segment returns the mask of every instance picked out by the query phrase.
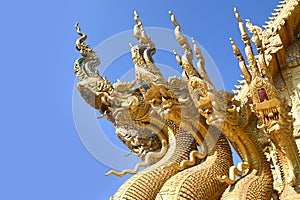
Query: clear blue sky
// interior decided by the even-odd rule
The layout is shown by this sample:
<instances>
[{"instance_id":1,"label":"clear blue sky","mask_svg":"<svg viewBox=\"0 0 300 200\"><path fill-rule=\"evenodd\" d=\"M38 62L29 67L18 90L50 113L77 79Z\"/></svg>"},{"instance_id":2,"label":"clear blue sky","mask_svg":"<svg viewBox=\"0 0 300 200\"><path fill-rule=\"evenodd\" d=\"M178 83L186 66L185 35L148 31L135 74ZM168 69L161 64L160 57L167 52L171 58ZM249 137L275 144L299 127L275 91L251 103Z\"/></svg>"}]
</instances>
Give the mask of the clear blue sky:
<instances>
[{"instance_id":1,"label":"clear blue sky","mask_svg":"<svg viewBox=\"0 0 300 200\"><path fill-rule=\"evenodd\" d=\"M138 10L144 26L174 28L169 20L168 10L172 10L181 24L183 33L196 38L212 57L222 75L226 89L231 90L239 77L240 73L236 59L233 54L228 38L233 37L240 47L242 47L236 21L233 12L233 7L237 6L242 17L251 19L253 23L261 25L265 22L278 2L274 0L262 1L258 0L246 1L236 1L232 0L222 1L182 1L178 0L170 1L163 0L143 1L117 1L113 0L101 1L54 0L50 1L2 1L0 14L1 22L1 71L2 75L0 81L1 88L0 159L0 199L11 200L23 199L64 200L68 199L77 200L107 200L126 179L103 176L109 169L93 157L82 144L76 130L72 110L72 96L75 77L73 71L73 61L79 57L74 45L77 36L74 26L75 22L79 21L84 32L88 34L88 43L93 47L115 34L132 28L134 24L133 17L133 10ZM122 59L125 65L131 65L131 59ZM106 50L114 52L114 48ZM108 149L104 151L109 155Z\"/></svg>"}]
</instances>

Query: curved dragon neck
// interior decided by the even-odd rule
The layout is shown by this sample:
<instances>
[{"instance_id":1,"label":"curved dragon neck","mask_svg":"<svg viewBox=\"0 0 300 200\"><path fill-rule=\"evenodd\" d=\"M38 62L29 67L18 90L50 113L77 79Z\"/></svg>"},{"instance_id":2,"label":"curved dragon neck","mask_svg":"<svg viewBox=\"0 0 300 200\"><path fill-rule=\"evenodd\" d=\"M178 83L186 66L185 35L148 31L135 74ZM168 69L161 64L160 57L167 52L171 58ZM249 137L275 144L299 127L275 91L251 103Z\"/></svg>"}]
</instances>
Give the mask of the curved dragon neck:
<instances>
[{"instance_id":1,"label":"curved dragon neck","mask_svg":"<svg viewBox=\"0 0 300 200\"><path fill-rule=\"evenodd\" d=\"M285 126L285 128L280 128L279 130L275 130L270 132L270 138L271 140L274 144L278 152L279 157L281 162L283 166L284 182L284 190L289 190L289 186L294 186L295 190L295 191L299 192L300 188L299 186L300 178L300 164L299 153L294 138L293 138L291 129ZM297 197L298 199L299 197L299 193Z\"/></svg>"},{"instance_id":2,"label":"curved dragon neck","mask_svg":"<svg viewBox=\"0 0 300 200\"><path fill-rule=\"evenodd\" d=\"M271 171L270 166L264 154L263 147L261 143L254 134L254 132L247 131L247 128L232 127L232 125L226 124L227 126L231 126L231 128L225 128L224 133L232 143L235 143L235 145L242 154L243 163L244 162L248 163L249 167L248 172L246 175L236 182L233 190L227 189L222 198L223 199L231 199L237 196L242 199L270 199L271 195L273 191L273 177ZM232 133L236 134L233 137ZM263 185L263 187L260 186Z\"/></svg>"},{"instance_id":3,"label":"curved dragon neck","mask_svg":"<svg viewBox=\"0 0 300 200\"><path fill-rule=\"evenodd\" d=\"M179 199L184 199L188 200L191 199L195 200L212 199L218 199L226 188L228 184L222 183L218 180L218 176L228 174L229 167L233 164L230 147L227 141L223 135L221 135L218 140L214 149L203 163L200 164L185 170L177 174L167 181L162 188L156 198L156 200Z\"/></svg>"},{"instance_id":4,"label":"curved dragon neck","mask_svg":"<svg viewBox=\"0 0 300 200\"><path fill-rule=\"evenodd\" d=\"M171 163L175 163L179 165L182 160L187 160L189 156L190 152L196 149L194 140L192 136L185 130L179 127L170 121L166 121L167 128L168 140L170 144L174 144L174 148L169 148L167 154L157 163L145 170L133 176L125 182L111 199L114 200L128 199L137 200L150 200L155 199L156 195L164 184L163 183L179 171L174 168L166 169L164 168ZM144 183L150 184L146 186Z\"/></svg>"}]
</instances>

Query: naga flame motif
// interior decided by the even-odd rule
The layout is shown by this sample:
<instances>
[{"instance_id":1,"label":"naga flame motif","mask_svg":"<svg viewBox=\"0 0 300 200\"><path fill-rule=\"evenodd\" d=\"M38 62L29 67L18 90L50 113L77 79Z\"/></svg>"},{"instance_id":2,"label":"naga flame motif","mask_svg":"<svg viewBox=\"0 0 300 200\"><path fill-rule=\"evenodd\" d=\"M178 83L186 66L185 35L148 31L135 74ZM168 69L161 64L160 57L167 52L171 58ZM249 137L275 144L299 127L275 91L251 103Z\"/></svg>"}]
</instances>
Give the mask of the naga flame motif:
<instances>
[{"instance_id":1,"label":"naga flame motif","mask_svg":"<svg viewBox=\"0 0 300 200\"><path fill-rule=\"evenodd\" d=\"M78 90L87 103L96 109L105 117L115 125L117 137L134 153L143 160L133 169L129 169L119 172L112 170L106 174L122 176L129 173L134 175L125 182L111 198L113 200L153 200L182 199L190 200L215 199L231 200L236 199L300 199L300 179L299 136L300 124L298 128L293 118L300 118L299 113L294 111L300 104L300 79L293 79L292 74L288 76L287 69L298 73L300 68L296 61L299 56L300 4L298 0L285 0L280 3L264 29L254 25L248 20L245 25L236 7L234 12L245 48L244 56L231 37L230 42L239 64L244 80L239 81L241 85L235 86L234 94L224 91L217 91L205 68L205 60L194 38L191 45L186 37L181 32L182 28L172 12L168 12L175 28L174 33L176 39L184 51L182 56L174 51L175 58L182 69L182 78L170 77L167 81L155 64L153 57L156 52L155 44L147 34L137 12L134 12L134 36L138 41L137 46L130 45L137 80L130 82L119 82L113 84L106 78L101 76L95 68L101 63L95 51L85 43L87 36L76 23L76 29L80 37L76 42L76 47L82 57L75 61L74 70L78 80ZM229 141L242 160L237 166L233 165L232 153ZM197 70L193 63L194 54L197 60ZM139 173L141 167L149 167ZM257 56L254 52L254 45L257 51ZM253 33L251 38L247 32Z\"/></svg>"}]
</instances>

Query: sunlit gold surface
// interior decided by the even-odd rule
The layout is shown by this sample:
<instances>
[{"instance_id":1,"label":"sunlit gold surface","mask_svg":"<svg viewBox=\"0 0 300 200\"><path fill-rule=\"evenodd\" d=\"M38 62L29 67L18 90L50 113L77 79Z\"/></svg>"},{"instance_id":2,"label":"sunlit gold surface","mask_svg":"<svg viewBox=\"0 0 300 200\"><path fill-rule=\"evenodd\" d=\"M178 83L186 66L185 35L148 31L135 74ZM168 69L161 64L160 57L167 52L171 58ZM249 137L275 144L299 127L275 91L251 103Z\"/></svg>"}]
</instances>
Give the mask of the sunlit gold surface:
<instances>
[{"instance_id":1,"label":"sunlit gold surface","mask_svg":"<svg viewBox=\"0 0 300 200\"><path fill-rule=\"evenodd\" d=\"M300 139L300 50L300 0L285 0L280 2L277 9L264 28L254 25L249 21L244 22L236 7L234 12L244 45L244 55L231 37L230 41L244 79L239 81L233 94L223 91L217 91L206 72L204 58L194 38L192 38L193 50L188 40L181 32L182 27L176 19L174 13L169 12L171 21L175 27L174 34L177 41L184 51L182 56L174 51L175 57L182 70L183 79L175 77L165 80L152 57L156 52L155 44L146 33L138 13L134 11L134 36L138 41L137 46L130 45L137 81L129 82L118 82L113 84L99 74L95 67L100 64L100 60L93 49L84 43L87 37L76 23L76 29L80 37L76 42L76 47L82 57L75 61L74 70L78 80L78 89L82 97L105 117L115 125L117 135L126 146L143 160L132 170L124 170L123 172L111 171L106 175L114 174L120 176L130 173L135 175L128 179L110 199L115 200L171 200L180 199L184 200L221 199L260 199L264 200L275 199L300 199L300 159L299 155ZM243 161L237 166L233 166L232 155L228 140ZM196 55L198 71L194 66L193 59ZM139 167L149 166L144 170L138 173ZM214 142L206 138L217 138ZM246 29L253 35L249 36ZM253 52L255 47L258 55Z\"/></svg>"}]
</instances>

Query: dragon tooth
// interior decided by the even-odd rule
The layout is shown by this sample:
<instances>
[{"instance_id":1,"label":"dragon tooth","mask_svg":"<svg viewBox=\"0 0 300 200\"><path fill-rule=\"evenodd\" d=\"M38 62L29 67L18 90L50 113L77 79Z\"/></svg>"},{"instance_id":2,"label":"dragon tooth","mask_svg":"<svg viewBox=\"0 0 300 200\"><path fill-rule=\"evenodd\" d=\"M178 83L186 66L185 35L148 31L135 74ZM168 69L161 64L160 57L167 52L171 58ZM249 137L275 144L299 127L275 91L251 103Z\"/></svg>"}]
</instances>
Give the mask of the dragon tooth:
<instances>
[{"instance_id":1,"label":"dragon tooth","mask_svg":"<svg viewBox=\"0 0 300 200\"><path fill-rule=\"evenodd\" d=\"M269 118L273 118L274 116L273 112L270 112L268 115Z\"/></svg>"}]
</instances>

